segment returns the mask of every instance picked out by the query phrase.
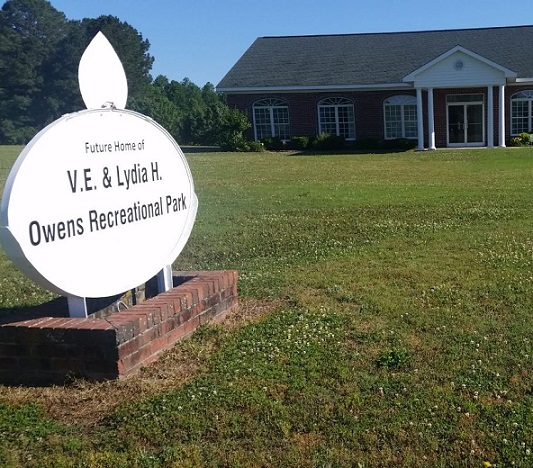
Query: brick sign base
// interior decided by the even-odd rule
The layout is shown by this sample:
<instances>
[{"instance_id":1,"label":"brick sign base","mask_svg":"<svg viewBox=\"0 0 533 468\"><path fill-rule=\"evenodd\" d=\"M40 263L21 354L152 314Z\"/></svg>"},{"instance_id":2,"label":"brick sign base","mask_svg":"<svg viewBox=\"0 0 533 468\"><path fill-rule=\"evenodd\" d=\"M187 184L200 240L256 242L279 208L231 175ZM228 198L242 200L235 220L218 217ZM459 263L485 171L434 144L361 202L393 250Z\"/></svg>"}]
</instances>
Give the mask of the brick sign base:
<instances>
[{"instance_id":1,"label":"brick sign base","mask_svg":"<svg viewBox=\"0 0 533 468\"><path fill-rule=\"evenodd\" d=\"M8 384L58 384L75 377L97 380L117 379L133 374L143 366L157 359L160 353L173 345L176 341L189 335L200 325L212 321L220 321L230 311L238 306L237 271L202 271L198 272L180 272L188 279L168 291L119 312L113 312L106 315L94 314L86 318L68 318L64 312L40 309L31 319L24 313L0 316L0 382Z\"/></svg>"}]
</instances>

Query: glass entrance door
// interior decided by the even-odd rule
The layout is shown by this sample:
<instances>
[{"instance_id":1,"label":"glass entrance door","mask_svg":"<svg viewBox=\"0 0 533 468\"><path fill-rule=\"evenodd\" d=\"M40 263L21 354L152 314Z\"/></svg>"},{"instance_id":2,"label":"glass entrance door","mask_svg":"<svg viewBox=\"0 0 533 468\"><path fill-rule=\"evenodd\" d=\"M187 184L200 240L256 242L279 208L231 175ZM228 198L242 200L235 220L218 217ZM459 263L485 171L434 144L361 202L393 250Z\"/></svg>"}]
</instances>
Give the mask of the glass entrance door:
<instances>
[{"instance_id":1,"label":"glass entrance door","mask_svg":"<svg viewBox=\"0 0 533 468\"><path fill-rule=\"evenodd\" d=\"M451 146L480 146L484 144L484 126L483 103L448 103L448 144Z\"/></svg>"},{"instance_id":2,"label":"glass entrance door","mask_svg":"<svg viewBox=\"0 0 533 468\"><path fill-rule=\"evenodd\" d=\"M457 105L459 104L448 105L448 143L452 145L455 144L464 144L466 140L465 133L465 104Z\"/></svg>"},{"instance_id":3,"label":"glass entrance door","mask_svg":"<svg viewBox=\"0 0 533 468\"><path fill-rule=\"evenodd\" d=\"M478 144L482 145L484 141L483 108L483 104L470 104L465 106L466 108L466 144Z\"/></svg>"}]
</instances>

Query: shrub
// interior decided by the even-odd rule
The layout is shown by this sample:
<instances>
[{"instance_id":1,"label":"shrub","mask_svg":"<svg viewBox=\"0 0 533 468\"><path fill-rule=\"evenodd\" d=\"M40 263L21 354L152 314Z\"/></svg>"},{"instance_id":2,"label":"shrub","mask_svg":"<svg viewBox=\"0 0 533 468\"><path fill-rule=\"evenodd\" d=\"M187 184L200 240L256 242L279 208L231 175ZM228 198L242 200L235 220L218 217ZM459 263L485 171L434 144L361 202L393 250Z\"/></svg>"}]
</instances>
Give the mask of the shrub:
<instances>
[{"instance_id":1,"label":"shrub","mask_svg":"<svg viewBox=\"0 0 533 468\"><path fill-rule=\"evenodd\" d=\"M309 147L310 139L308 136L295 136L293 137L292 137L288 145L289 149L300 150L306 149Z\"/></svg>"},{"instance_id":2,"label":"shrub","mask_svg":"<svg viewBox=\"0 0 533 468\"><path fill-rule=\"evenodd\" d=\"M259 142L251 141L247 141L242 134L234 134L227 138L224 142L220 144L220 148L224 151L239 152L261 152L265 149L263 144Z\"/></svg>"},{"instance_id":3,"label":"shrub","mask_svg":"<svg viewBox=\"0 0 533 468\"><path fill-rule=\"evenodd\" d=\"M522 132L518 137L520 139L521 143L523 146L530 145L531 143L531 134L530 134L526 132Z\"/></svg>"},{"instance_id":4,"label":"shrub","mask_svg":"<svg viewBox=\"0 0 533 468\"><path fill-rule=\"evenodd\" d=\"M506 146L511 147L515 147L520 146L520 143L521 141L519 137L510 137L506 139Z\"/></svg>"},{"instance_id":5,"label":"shrub","mask_svg":"<svg viewBox=\"0 0 533 468\"><path fill-rule=\"evenodd\" d=\"M506 142L507 147L508 146L529 146L531 143L531 134L530 134L526 132L522 132L517 136L508 138Z\"/></svg>"},{"instance_id":6,"label":"shrub","mask_svg":"<svg viewBox=\"0 0 533 468\"><path fill-rule=\"evenodd\" d=\"M249 143L242 133L250 127L247 117L241 112L235 109L226 108L222 121L218 130L217 142L222 150L229 151L248 151Z\"/></svg>"},{"instance_id":7,"label":"shrub","mask_svg":"<svg viewBox=\"0 0 533 468\"><path fill-rule=\"evenodd\" d=\"M246 144L246 140L242 134L235 134L231 135L228 135L224 140L219 143L221 150L226 151L245 151Z\"/></svg>"},{"instance_id":8,"label":"shrub","mask_svg":"<svg viewBox=\"0 0 533 468\"><path fill-rule=\"evenodd\" d=\"M267 150L270 150L275 151L284 149L284 144L282 140L278 137L267 137L269 138L265 138L261 139L261 141L264 145Z\"/></svg>"},{"instance_id":9,"label":"shrub","mask_svg":"<svg viewBox=\"0 0 533 468\"><path fill-rule=\"evenodd\" d=\"M340 149L344 147L345 141L344 137L326 133L322 133L314 140L313 145L316 149L321 150L331 150Z\"/></svg>"},{"instance_id":10,"label":"shrub","mask_svg":"<svg viewBox=\"0 0 533 468\"><path fill-rule=\"evenodd\" d=\"M401 138L389 140L384 140L382 144L382 148L389 150L398 150L405 151L413 149L417 147L417 141L413 139Z\"/></svg>"},{"instance_id":11,"label":"shrub","mask_svg":"<svg viewBox=\"0 0 533 468\"><path fill-rule=\"evenodd\" d=\"M14 125L16 124L10 120L0 120L0 140L3 144L16 145L20 145L28 143L38 132L36 128L28 126L27 127Z\"/></svg>"},{"instance_id":12,"label":"shrub","mask_svg":"<svg viewBox=\"0 0 533 468\"><path fill-rule=\"evenodd\" d=\"M374 138L366 138L362 139L355 140L354 145L353 144L354 149L363 150L371 150L378 149L380 145L380 143L378 139Z\"/></svg>"},{"instance_id":13,"label":"shrub","mask_svg":"<svg viewBox=\"0 0 533 468\"><path fill-rule=\"evenodd\" d=\"M265 151L265 147L263 143L262 142L250 141L248 143L248 150L246 151L257 152L261 152Z\"/></svg>"}]
</instances>

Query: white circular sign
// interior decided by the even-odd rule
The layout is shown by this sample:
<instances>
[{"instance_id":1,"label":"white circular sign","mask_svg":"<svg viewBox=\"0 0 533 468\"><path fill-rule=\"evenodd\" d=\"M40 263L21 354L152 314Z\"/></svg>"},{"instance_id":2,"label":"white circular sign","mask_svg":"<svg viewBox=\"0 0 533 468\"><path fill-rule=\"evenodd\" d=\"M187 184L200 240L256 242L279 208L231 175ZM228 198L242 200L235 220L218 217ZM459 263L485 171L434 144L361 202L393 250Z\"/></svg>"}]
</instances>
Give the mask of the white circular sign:
<instances>
[{"instance_id":1,"label":"white circular sign","mask_svg":"<svg viewBox=\"0 0 533 468\"><path fill-rule=\"evenodd\" d=\"M83 297L105 297L124 292L148 280L177 257L188 239L196 216L197 202L192 178L186 159L174 139L158 124L143 115L128 110L98 109L66 115L41 131L25 148L16 162L6 182L2 201L0 235L8 255L21 270L40 285L60 294Z\"/></svg>"}]
</instances>

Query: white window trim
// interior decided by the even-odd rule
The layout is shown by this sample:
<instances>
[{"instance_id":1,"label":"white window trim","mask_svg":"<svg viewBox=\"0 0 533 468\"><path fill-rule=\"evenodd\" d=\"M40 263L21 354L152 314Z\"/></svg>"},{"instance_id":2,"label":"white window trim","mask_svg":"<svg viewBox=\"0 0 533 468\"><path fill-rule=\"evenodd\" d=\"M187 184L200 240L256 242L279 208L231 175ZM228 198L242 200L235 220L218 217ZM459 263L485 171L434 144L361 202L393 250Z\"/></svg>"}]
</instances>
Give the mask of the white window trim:
<instances>
[{"instance_id":1,"label":"white window trim","mask_svg":"<svg viewBox=\"0 0 533 468\"><path fill-rule=\"evenodd\" d=\"M398 138L414 139L412 140L418 139L418 121L417 124L417 135L412 137L405 136L405 122L404 107L408 105L413 106L417 109L418 105L417 97L409 95L396 95L388 98L384 100L383 107L384 131L384 136L385 140L394 140ZM401 137L387 135L387 122L386 107L390 105L391 106L401 106Z\"/></svg>"},{"instance_id":2,"label":"white window trim","mask_svg":"<svg viewBox=\"0 0 533 468\"><path fill-rule=\"evenodd\" d=\"M511 96L510 103L510 122L511 136L518 136L521 132L517 133L513 132L513 122L514 118L513 113L513 102L527 102L528 112L528 132L533 132L533 90L526 90L515 93Z\"/></svg>"},{"instance_id":3,"label":"white window trim","mask_svg":"<svg viewBox=\"0 0 533 468\"><path fill-rule=\"evenodd\" d=\"M269 117L272 137L275 138L280 136L276 134L276 126L274 120L274 109L286 109L287 113L288 120L290 126L289 108L287 103L283 99L277 98L268 98L266 99L262 99L254 102L252 106L252 110L254 133L254 137L255 141L259 141L260 139L257 134L256 115L255 111L257 108L268 109L269 113ZM289 141L286 139L281 139L284 141Z\"/></svg>"},{"instance_id":4,"label":"white window trim","mask_svg":"<svg viewBox=\"0 0 533 468\"><path fill-rule=\"evenodd\" d=\"M351 122L353 126L353 137L346 138L347 141L354 141L356 138L355 113L355 109L354 104L352 100L348 98L338 97L332 98L325 98L319 101L317 106L318 114L319 134L323 133L321 117L320 113L320 109L325 108L334 108L335 114L336 136L340 136L339 108L351 107L352 111L353 121Z\"/></svg>"}]
</instances>

